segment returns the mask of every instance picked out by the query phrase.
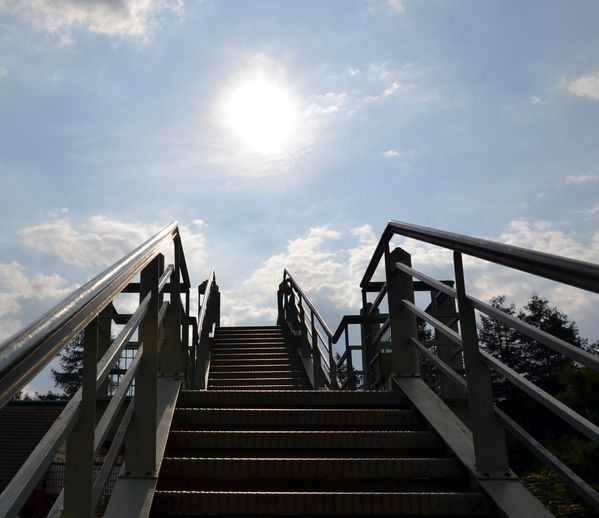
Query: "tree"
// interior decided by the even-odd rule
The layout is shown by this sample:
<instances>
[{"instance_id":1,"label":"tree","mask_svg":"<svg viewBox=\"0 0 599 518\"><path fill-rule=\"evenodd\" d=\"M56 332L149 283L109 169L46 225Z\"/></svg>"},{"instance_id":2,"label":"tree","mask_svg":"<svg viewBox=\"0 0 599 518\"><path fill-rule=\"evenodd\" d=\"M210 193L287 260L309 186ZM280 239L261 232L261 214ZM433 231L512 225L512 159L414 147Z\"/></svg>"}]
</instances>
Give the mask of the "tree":
<instances>
[{"instance_id":1,"label":"tree","mask_svg":"<svg viewBox=\"0 0 599 518\"><path fill-rule=\"evenodd\" d=\"M76 392L81 385L83 361L83 342L84 344L83 332L80 332L66 345L60 354L60 364L61 370L51 370L52 377L56 386L62 389L65 398L70 399Z\"/></svg>"},{"instance_id":2,"label":"tree","mask_svg":"<svg viewBox=\"0 0 599 518\"><path fill-rule=\"evenodd\" d=\"M549 348L526 336L518 333L518 341L523 354L527 359L527 367L523 372L531 381L555 396L560 391L559 375L565 367L572 364L571 360L566 356ZM581 338L575 322L569 320L565 314L555 307L550 307L548 301L534 294L529 301L518 314L519 319L581 349L586 345L586 341Z\"/></svg>"},{"instance_id":3,"label":"tree","mask_svg":"<svg viewBox=\"0 0 599 518\"><path fill-rule=\"evenodd\" d=\"M549 348L533 339L490 317L482 317L479 329L479 338L481 346L498 359L530 380L551 394L556 395L560 389L559 376L565 366L573 364L568 357ZM550 306L549 301L534 294L516 315L515 304L507 304L505 295L501 295L490 300L492 306L527 323L577 347L586 347L586 340L581 339L577 326L561 310ZM500 401L513 394L505 384L494 375Z\"/></svg>"}]
</instances>

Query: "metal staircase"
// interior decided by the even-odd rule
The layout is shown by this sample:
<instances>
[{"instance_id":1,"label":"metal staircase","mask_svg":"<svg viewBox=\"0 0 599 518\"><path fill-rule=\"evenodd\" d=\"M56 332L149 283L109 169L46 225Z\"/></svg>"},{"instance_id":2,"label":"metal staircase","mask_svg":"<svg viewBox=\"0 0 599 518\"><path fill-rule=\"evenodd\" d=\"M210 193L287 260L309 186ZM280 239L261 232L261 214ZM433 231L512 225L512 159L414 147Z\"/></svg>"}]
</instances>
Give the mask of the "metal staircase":
<instances>
[{"instance_id":1,"label":"metal staircase","mask_svg":"<svg viewBox=\"0 0 599 518\"><path fill-rule=\"evenodd\" d=\"M191 284L177 223L171 224L0 345L0 409L79 333L83 335L82 385L0 495L0 518L18 516L59 452L66 457L64 487L46 516L66 518L172 516L499 516L513 518L547 518L552 516L510 470L505 433L511 434L580 496L595 512L599 512L599 493L493 403L491 370L546 407L589 440L599 444L599 427L478 346L476 315L493 318L587 368L599 371L599 358L472 297L466 290L463 254L599 294L599 265L395 221L386 226L360 284L363 302L358 314L345 315L332 331L299 283L286 269L277 292L278 316L276 327L220 327L220 296L214 272L199 287L198 317L190 315ZM440 281L412 267L410 252L390 245L396 234L453 252L453 277ZM117 311L120 294L138 293L140 303L130 315ZM418 333L418 321L432 327L435 339L423 343ZM120 475L106 504L103 496L115 465ZM420 375L423 360L436 374L429 378Z\"/></svg>"},{"instance_id":2,"label":"metal staircase","mask_svg":"<svg viewBox=\"0 0 599 518\"><path fill-rule=\"evenodd\" d=\"M493 503L482 491L472 489L465 468L399 392L369 391L309 391L311 386L290 331L277 327L247 327L243 328L217 328L213 342L208 391L181 391L178 400L152 506L152 516L341 516L495 516Z\"/></svg>"},{"instance_id":3,"label":"metal staircase","mask_svg":"<svg viewBox=\"0 0 599 518\"><path fill-rule=\"evenodd\" d=\"M209 370L209 389L246 390L295 390L312 388L293 341L289 328L276 326L264 326L262 327L239 327L217 328L212 343L211 358Z\"/></svg>"}]
</instances>

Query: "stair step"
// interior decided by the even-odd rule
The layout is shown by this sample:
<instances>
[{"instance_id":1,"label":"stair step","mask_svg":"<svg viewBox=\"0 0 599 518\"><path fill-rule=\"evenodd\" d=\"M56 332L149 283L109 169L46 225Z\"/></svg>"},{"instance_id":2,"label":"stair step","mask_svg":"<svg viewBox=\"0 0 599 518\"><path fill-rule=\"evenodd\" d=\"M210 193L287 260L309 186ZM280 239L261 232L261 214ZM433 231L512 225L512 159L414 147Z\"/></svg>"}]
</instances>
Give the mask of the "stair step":
<instances>
[{"instance_id":1,"label":"stair step","mask_svg":"<svg viewBox=\"0 0 599 518\"><path fill-rule=\"evenodd\" d=\"M464 473L457 459L447 458L286 458L191 458L167 457L163 460L160 476L170 478L186 478L251 479L258 478L277 479L281 478L292 479L323 479L327 480L366 479L419 479L461 477Z\"/></svg>"},{"instance_id":2,"label":"stair step","mask_svg":"<svg viewBox=\"0 0 599 518\"><path fill-rule=\"evenodd\" d=\"M303 365L299 356L287 359L285 358L247 358L243 360L243 365L238 359L226 357L220 358L215 358L212 356L210 363L210 367L224 367L228 365L233 365L237 366L241 365L245 366L258 365L289 365L294 364Z\"/></svg>"},{"instance_id":3,"label":"stair step","mask_svg":"<svg viewBox=\"0 0 599 518\"><path fill-rule=\"evenodd\" d=\"M489 513L491 509L488 500L478 493L432 492L248 492L223 491L155 491L152 513L181 515L186 514L250 514L266 516L281 515L299 515L303 514L337 516L394 516L403 515L420 516L443 515L449 516L484 515Z\"/></svg>"},{"instance_id":4,"label":"stair step","mask_svg":"<svg viewBox=\"0 0 599 518\"><path fill-rule=\"evenodd\" d=\"M279 375L270 377L264 376L240 377L234 378L231 377L223 379L209 377L209 384L215 386L240 385L250 385L256 383L264 385L267 384L275 384L273 385L291 383L301 381L303 377L299 378L294 376L280 376Z\"/></svg>"},{"instance_id":5,"label":"stair step","mask_svg":"<svg viewBox=\"0 0 599 518\"><path fill-rule=\"evenodd\" d=\"M292 370L288 368L284 370L280 369L281 370L244 370L230 371L232 370L216 371L210 369L209 377L214 380L220 379L229 380L244 378L260 378L265 377L277 379L306 379L306 371Z\"/></svg>"},{"instance_id":6,"label":"stair step","mask_svg":"<svg viewBox=\"0 0 599 518\"><path fill-rule=\"evenodd\" d=\"M272 372L297 371L305 373L303 365L300 361L293 364L289 362L281 362L273 364L253 363L252 364L227 362L226 364L210 364L210 374L217 373L226 373L237 374L239 370L244 372L249 371L259 371L261 368Z\"/></svg>"},{"instance_id":7,"label":"stair step","mask_svg":"<svg viewBox=\"0 0 599 518\"><path fill-rule=\"evenodd\" d=\"M266 385L259 384L243 385L236 385L218 386L214 387L209 385L210 391L226 389L230 390L247 391L271 391L275 390L283 392L285 391L312 390L312 386L308 384L298 386L297 382L288 384Z\"/></svg>"},{"instance_id":8,"label":"stair step","mask_svg":"<svg viewBox=\"0 0 599 518\"><path fill-rule=\"evenodd\" d=\"M290 425L312 425L325 426L329 425L370 426L411 426L420 424L417 414L412 410L384 409L320 409L256 408L176 408L174 415L174 423L187 425L200 424L226 425L231 424L250 426L258 425L265 426Z\"/></svg>"},{"instance_id":9,"label":"stair step","mask_svg":"<svg viewBox=\"0 0 599 518\"><path fill-rule=\"evenodd\" d=\"M217 333L235 332L256 331L260 331L264 332L276 330L277 331L283 331L286 329L281 326L227 326L225 327L217 327L216 330Z\"/></svg>"},{"instance_id":10,"label":"stair step","mask_svg":"<svg viewBox=\"0 0 599 518\"><path fill-rule=\"evenodd\" d=\"M212 359L262 359L260 358L269 359L283 359L287 358L292 359L295 357L299 357L295 351L287 352L267 352L247 351L216 350L211 353Z\"/></svg>"},{"instance_id":11,"label":"stair step","mask_svg":"<svg viewBox=\"0 0 599 518\"><path fill-rule=\"evenodd\" d=\"M360 450L369 449L429 449L440 448L443 444L434 432L428 431L338 431L333 430L317 431L291 431L279 430L257 431L247 430L237 431L233 430L229 431L210 430L202 431L188 430L180 431L172 430L169 440L169 447L182 449L203 448L273 448L296 449L356 449Z\"/></svg>"},{"instance_id":12,"label":"stair step","mask_svg":"<svg viewBox=\"0 0 599 518\"><path fill-rule=\"evenodd\" d=\"M240 405L244 406L251 405L265 407L273 406L277 407L292 406L318 407L323 406L330 407L334 406L355 407L397 407L406 404L405 396L399 392L373 391L330 391L326 390L318 391L278 391L274 390L265 395L263 392L255 393L249 390L243 392L232 390L216 390L212 391L192 390L181 391L178 402L178 407L205 406L217 405L234 407Z\"/></svg>"},{"instance_id":13,"label":"stair step","mask_svg":"<svg viewBox=\"0 0 599 518\"><path fill-rule=\"evenodd\" d=\"M293 345L283 337L275 337L255 338L244 336L225 336L217 337L215 336L212 340L212 345L215 346L220 347L224 345L245 344L265 345L269 344L282 345Z\"/></svg>"}]
</instances>

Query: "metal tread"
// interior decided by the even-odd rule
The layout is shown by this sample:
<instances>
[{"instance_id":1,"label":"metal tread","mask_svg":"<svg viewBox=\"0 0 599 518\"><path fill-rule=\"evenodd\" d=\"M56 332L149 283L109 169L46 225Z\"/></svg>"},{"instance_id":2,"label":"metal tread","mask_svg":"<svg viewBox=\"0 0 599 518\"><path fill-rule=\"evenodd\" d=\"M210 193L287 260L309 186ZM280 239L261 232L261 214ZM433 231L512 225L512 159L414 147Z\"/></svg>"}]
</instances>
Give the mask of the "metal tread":
<instances>
[{"instance_id":1,"label":"metal tread","mask_svg":"<svg viewBox=\"0 0 599 518\"><path fill-rule=\"evenodd\" d=\"M287 405L299 406L304 405L308 407L313 405L317 406L372 407L379 408L388 406L397 407L406 404L406 399L400 392L374 391L345 391L313 390L309 392L303 391L281 391L273 390L267 394L261 393L254 393L250 390L236 390L229 388L211 391L199 390L184 390L179 393L178 407L221 405L235 406L237 404L263 406L279 405L283 407Z\"/></svg>"},{"instance_id":2,"label":"metal tread","mask_svg":"<svg viewBox=\"0 0 599 518\"><path fill-rule=\"evenodd\" d=\"M305 370L296 370L288 368L284 370L253 370L231 371L227 370L217 372L210 370L209 377L226 377L224 378L233 380L237 378L243 378L256 376L271 376L274 378L299 378L297 377L305 378L306 374Z\"/></svg>"},{"instance_id":3,"label":"metal tread","mask_svg":"<svg viewBox=\"0 0 599 518\"><path fill-rule=\"evenodd\" d=\"M181 424L205 424L276 425L280 424L287 425L364 425L368 426L377 425L420 425L420 420L414 410L396 409L338 409L316 408L305 409L273 408L175 408L174 422Z\"/></svg>"},{"instance_id":4,"label":"metal tread","mask_svg":"<svg viewBox=\"0 0 599 518\"><path fill-rule=\"evenodd\" d=\"M336 449L430 449L442 447L443 443L433 431L393 430L363 430L349 431L327 430L318 431L306 430L293 431L281 430L256 431L252 430L170 430L169 446L176 448L249 448Z\"/></svg>"},{"instance_id":5,"label":"metal tread","mask_svg":"<svg viewBox=\"0 0 599 518\"><path fill-rule=\"evenodd\" d=\"M291 384L265 385L256 384L250 385L241 385L219 386L215 387L209 385L208 388L210 391L218 391L224 388L241 391L245 390L262 391L270 391L274 390L283 391L287 391L292 392L298 390L304 391L313 389L312 385L299 386L295 383Z\"/></svg>"},{"instance_id":6,"label":"metal tread","mask_svg":"<svg viewBox=\"0 0 599 518\"><path fill-rule=\"evenodd\" d=\"M220 378L209 377L209 384L221 386L226 386L231 384L242 385L251 384L259 381L262 384L270 384L291 383L300 381L303 379L293 376L284 376L276 375L278 376L264 377L260 376L256 377ZM304 381L308 382L307 376ZM279 372L274 374L280 374Z\"/></svg>"},{"instance_id":7,"label":"metal tread","mask_svg":"<svg viewBox=\"0 0 599 518\"><path fill-rule=\"evenodd\" d=\"M423 516L446 515L460 516L487 515L491 509L490 505L486 497L480 493L434 492L247 492L225 491L156 491L154 496L153 513L178 514L204 513L209 514L261 514L268 515L291 514L335 515L340 516L369 516L376 515L395 516L402 515Z\"/></svg>"},{"instance_id":8,"label":"metal tread","mask_svg":"<svg viewBox=\"0 0 599 518\"><path fill-rule=\"evenodd\" d=\"M164 457L162 464L160 476L170 478L213 478L224 479L265 478L309 479L313 480L324 479L346 480L351 479L407 479L454 478L464 476L464 470L456 458L339 458L317 457L294 458L202 457Z\"/></svg>"}]
</instances>

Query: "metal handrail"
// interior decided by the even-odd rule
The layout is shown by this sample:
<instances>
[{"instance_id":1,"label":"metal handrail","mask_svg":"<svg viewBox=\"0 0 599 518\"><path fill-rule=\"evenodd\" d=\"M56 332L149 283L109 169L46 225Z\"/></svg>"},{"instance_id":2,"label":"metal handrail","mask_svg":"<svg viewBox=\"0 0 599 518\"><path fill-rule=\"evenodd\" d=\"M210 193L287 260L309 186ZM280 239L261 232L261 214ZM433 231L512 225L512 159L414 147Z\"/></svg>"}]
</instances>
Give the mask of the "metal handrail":
<instances>
[{"instance_id":1,"label":"metal handrail","mask_svg":"<svg viewBox=\"0 0 599 518\"><path fill-rule=\"evenodd\" d=\"M78 289L23 329L0 344L0 408L6 404L31 378L53 359L59 350L94 318L135 275L141 271L178 232L177 222L174 221L148 240Z\"/></svg>"},{"instance_id":2,"label":"metal handrail","mask_svg":"<svg viewBox=\"0 0 599 518\"><path fill-rule=\"evenodd\" d=\"M418 359L413 356L412 351L432 362L447 380L464 390L468 396L477 469L485 477L484 468L501 476L502 466L508 466L503 433L489 411L493 409L496 416L537 457L553 468L564 481L595 509L599 511L599 494L500 410L493 407L490 372L494 371L595 443L599 443L599 427L498 359L479 347L475 311L492 318L578 363L599 372L599 357L539 329L468 294L465 287L462 254L470 255L487 261L599 294L599 265L554 255L395 221L391 221L385 229L361 282L366 326L374 309L382 302L386 287L390 318L362 348L369 351L382 337L386 327L390 327L393 352L398 347L404 356L401 365L394 364L391 374L409 377L418 374ZM409 252L398 248L389 251L388 243L396 234L452 250L455 275L455 287L448 282L442 282L412 268ZM460 376L461 368L451 364L455 356L438 356L416 338L416 319L426 322L436 331L436 338L464 357L465 377ZM431 291L431 305L424 310L414 304L414 291ZM455 309L439 311L436 306L439 292L457 302ZM372 282L372 278L384 255L386 282ZM437 389L450 399L455 396L440 383ZM366 294L379 291L372 305L367 303ZM460 332L452 315L455 310Z\"/></svg>"},{"instance_id":3,"label":"metal handrail","mask_svg":"<svg viewBox=\"0 0 599 518\"><path fill-rule=\"evenodd\" d=\"M295 279L287 269L284 269L284 274L283 281L287 278L289 279L294 288L306 303L317 319L321 325L326 334L329 339L332 338L333 334L326 322L309 297L305 293Z\"/></svg>"},{"instance_id":4,"label":"metal handrail","mask_svg":"<svg viewBox=\"0 0 599 518\"><path fill-rule=\"evenodd\" d=\"M372 278L391 238L396 234L411 238L485 260L593 292L599 293L599 266L591 263L492 241L393 220L387 224L360 284L362 288L366 287Z\"/></svg>"},{"instance_id":5,"label":"metal handrail","mask_svg":"<svg viewBox=\"0 0 599 518\"><path fill-rule=\"evenodd\" d=\"M175 383L168 391L169 404L173 404L181 382L180 372L187 352L186 329L189 325L189 280L177 224L173 222L64 300L0 346L0 387L2 404L53 358L55 353L81 330L85 329L83 354L82 385L0 496L0 516L16 515L59 448L66 441L67 447L68 501L62 492L56 500L49 516L59 515L64 506L77 515L93 513L110 469L119 452L126 433L131 432L142 446L127 447L126 455L133 466L141 466L146 475L154 469L160 449L149 446L158 440L157 413L158 379L170 376ZM99 323L103 312L121 292L140 292L140 304L132 315L105 314L105 318L125 324L99 360ZM124 371L124 375L99 420L95 420L97 394L110 374L115 363L135 332L139 333L136 356ZM90 476L88 458L95 458L112 426L119 428L105 460L106 465L94 481ZM174 244L174 264L165 267L161 251L168 244ZM131 401L123 417L120 412L136 375L135 404ZM170 366L169 375L158 371L159 362ZM136 274L140 274L140 283L130 283ZM169 301L161 300L168 287ZM184 309L181 300L182 292L186 295ZM131 421L132 411L136 417Z\"/></svg>"}]
</instances>

